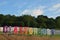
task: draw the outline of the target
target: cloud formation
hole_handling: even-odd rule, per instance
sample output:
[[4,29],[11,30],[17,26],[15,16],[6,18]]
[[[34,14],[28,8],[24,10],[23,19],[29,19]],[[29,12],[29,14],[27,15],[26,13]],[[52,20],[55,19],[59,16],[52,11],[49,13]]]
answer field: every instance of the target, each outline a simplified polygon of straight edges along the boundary
[[60,3],[53,5],[50,9],[49,7],[49,11],[59,11],[60,9]]
[[[55,4],[51,6],[48,8],[47,7],[47,11],[48,13],[46,14],[50,17],[57,18],[55,17],[60,16],[60,3],[56,3],[58,4]],[[49,14],[50,15],[48,15],[48,14]]]
[[45,14],[44,13],[44,9],[47,7],[45,6],[39,6],[35,7],[33,9],[33,7],[29,9],[26,9],[21,12],[21,15],[29,15],[37,17],[39,15]]
[[35,9],[31,10],[27,9],[23,11],[22,14],[24,15],[28,14],[26,15],[31,15],[37,17],[38,15],[42,15],[44,13],[43,10],[39,9]]

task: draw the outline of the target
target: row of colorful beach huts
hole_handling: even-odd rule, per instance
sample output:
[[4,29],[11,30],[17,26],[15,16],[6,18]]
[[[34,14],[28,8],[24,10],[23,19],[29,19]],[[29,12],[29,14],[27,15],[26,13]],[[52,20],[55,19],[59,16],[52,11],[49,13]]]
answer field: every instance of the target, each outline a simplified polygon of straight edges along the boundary
[[18,34],[29,35],[27,34],[32,35],[55,35],[55,30],[53,29],[48,29],[42,28],[38,28],[26,27],[20,27],[16,26],[12,27],[11,26],[7,27],[9,26],[3,26],[5,27],[0,27],[0,33],[7,33],[11,34],[9,33],[14,34]]

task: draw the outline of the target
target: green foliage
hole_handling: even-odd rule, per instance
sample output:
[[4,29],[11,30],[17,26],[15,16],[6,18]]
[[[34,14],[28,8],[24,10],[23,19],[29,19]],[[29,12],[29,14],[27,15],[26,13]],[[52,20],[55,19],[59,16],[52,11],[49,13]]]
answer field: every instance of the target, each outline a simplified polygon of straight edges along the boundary
[[60,29],[60,16],[56,17],[56,19],[50,18],[46,17],[48,16],[38,15],[36,18],[30,15],[24,15],[20,16],[10,15],[4,15],[0,14],[0,27],[3,26],[7,25],[10,26],[21,26],[19,25],[31,27],[44,28],[48,28],[53,29],[51,28]]
[[60,16],[56,17],[55,22],[56,20],[56,28],[59,29],[60,29]]

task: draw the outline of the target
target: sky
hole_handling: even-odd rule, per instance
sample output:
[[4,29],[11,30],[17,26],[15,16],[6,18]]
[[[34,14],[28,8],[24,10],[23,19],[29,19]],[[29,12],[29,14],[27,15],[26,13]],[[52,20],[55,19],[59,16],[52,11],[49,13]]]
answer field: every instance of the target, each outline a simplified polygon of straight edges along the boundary
[[47,15],[45,16],[56,18],[58,16],[60,16],[60,0],[0,0],[0,14],[2,14],[7,15],[7,14],[19,16],[24,15],[28,14],[26,15],[31,15],[37,17],[39,15]]

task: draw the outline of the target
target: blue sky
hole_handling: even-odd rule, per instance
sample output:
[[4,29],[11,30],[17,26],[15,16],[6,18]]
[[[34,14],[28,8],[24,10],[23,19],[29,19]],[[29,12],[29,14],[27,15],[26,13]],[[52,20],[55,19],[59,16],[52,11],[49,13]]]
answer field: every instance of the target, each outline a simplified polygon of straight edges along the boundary
[[31,15],[37,17],[39,15],[47,15],[45,16],[56,18],[54,17],[60,16],[60,0],[0,0],[0,14],[4,14],[5,15],[9,14],[19,16],[26,14]]

